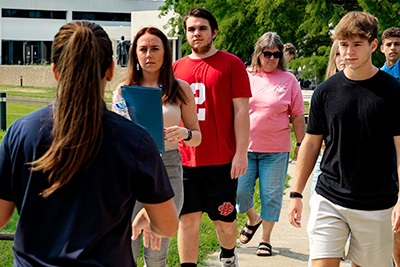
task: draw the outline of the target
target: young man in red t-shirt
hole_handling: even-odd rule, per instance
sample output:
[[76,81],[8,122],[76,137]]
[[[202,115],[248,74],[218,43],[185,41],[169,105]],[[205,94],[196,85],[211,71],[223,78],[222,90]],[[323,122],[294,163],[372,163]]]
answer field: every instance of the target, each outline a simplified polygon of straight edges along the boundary
[[247,168],[247,151],[249,132],[248,100],[251,95],[249,80],[243,62],[235,56],[216,49],[213,44],[213,39],[217,36],[218,26],[216,19],[208,10],[201,8],[193,8],[183,20],[183,25],[188,42],[192,49],[192,53],[188,56],[179,60],[173,64],[175,76],[189,83],[195,96],[199,122],[202,133],[202,143],[197,147],[180,146],[184,171],[184,203],[180,218],[180,224],[178,238],[178,244],[181,266],[196,266],[198,255],[198,235],[202,212],[207,212],[210,218],[214,222],[221,247],[220,259],[222,266],[237,266],[237,259],[234,253],[237,235],[237,227],[235,205],[237,182],[237,177],[245,173]]

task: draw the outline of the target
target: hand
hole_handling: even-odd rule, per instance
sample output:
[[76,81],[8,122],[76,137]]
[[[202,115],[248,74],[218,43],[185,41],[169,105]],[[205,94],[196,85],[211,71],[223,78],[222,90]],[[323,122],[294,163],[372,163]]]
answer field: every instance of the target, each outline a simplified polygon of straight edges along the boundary
[[392,213],[392,229],[394,233],[400,232],[400,204],[399,200],[394,207]]
[[287,214],[288,214],[289,223],[293,225],[294,227],[299,228],[301,227],[301,223],[302,205],[302,200],[299,198],[291,198],[290,201],[288,210]]
[[238,155],[238,153],[236,153],[234,157],[233,156],[231,171],[231,179],[236,179],[240,176],[245,174],[247,170],[248,161],[247,154],[248,153],[244,153],[244,155]]
[[162,238],[152,233],[150,225],[150,221],[146,212],[143,208],[135,217],[135,218],[132,224],[132,235],[131,239],[134,240],[138,238],[142,232],[143,230],[143,243],[144,247],[148,248],[149,247],[149,243],[151,243],[151,246],[152,250],[160,250]]
[[187,130],[186,128],[177,126],[172,126],[164,129],[164,140],[173,143],[177,143],[182,140],[187,138],[188,137]]

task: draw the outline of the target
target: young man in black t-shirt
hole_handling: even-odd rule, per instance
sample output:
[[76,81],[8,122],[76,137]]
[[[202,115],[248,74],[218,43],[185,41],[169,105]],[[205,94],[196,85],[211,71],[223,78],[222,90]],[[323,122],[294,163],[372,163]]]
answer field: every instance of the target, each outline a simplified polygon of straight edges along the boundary
[[393,242],[393,234],[391,229],[396,232],[400,230],[400,207],[397,203],[398,188],[394,174],[396,170],[395,155],[399,160],[400,142],[400,123],[396,110],[397,102],[400,97],[400,84],[392,77],[372,65],[371,55],[377,48],[378,20],[371,15],[363,12],[349,12],[339,23],[332,38],[339,41],[339,49],[342,59],[347,67],[317,87],[314,93],[311,104],[310,117],[305,138],[300,149],[288,213],[290,223],[296,227],[301,227],[301,214],[302,210],[301,193],[314,166],[322,141],[325,140],[326,148],[321,165],[322,172],[317,183],[316,192],[310,201],[311,210],[308,228],[310,243],[310,256],[314,266],[339,266],[347,239],[351,235],[348,257],[354,266],[391,266],[391,253]]

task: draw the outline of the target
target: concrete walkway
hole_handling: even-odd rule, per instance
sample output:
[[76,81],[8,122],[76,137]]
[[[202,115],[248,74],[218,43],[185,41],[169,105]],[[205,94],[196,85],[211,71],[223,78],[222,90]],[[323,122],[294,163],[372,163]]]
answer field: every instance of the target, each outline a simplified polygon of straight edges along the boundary
[[[273,248],[273,255],[270,257],[260,257],[255,254],[258,244],[260,241],[262,231],[262,227],[259,228],[251,241],[247,244],[243,245],[238,241],[239,248],[236,249],[239,261],[238,262],[240,267],[257,267],[261,266],[266,267],[279,267],[283,266],[288,267],[304,267],[308,266],[308,258],[309,252],[308,241],[308,237],[306,229],[310,210],[309,207],[310,190],[312,177],[311,176],[303,193],[303,203],[302,228],[298,229],[289,224],[287,216],[287,212],[289,201],[290,186],[287,190],[285,190],[279,222],[275,224],[271,238],[271,244]],[[219,251],[210,255],[210,259],[206,261],[207,266],[221,266],[217,259]],[[289,163],[288,174],[293,178],[296,164],[297,163],[293,162]],[[342,262],[340,267],[350,267],[349,262]],[[291,185],[294,179],[290,179],[289,184]],[[239,225],[239,232],[243,225]]]

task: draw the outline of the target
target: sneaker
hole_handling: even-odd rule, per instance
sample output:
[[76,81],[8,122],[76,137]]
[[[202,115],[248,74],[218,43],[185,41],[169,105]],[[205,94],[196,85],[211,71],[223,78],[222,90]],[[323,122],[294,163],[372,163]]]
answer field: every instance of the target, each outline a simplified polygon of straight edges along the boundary
[[234,255],[235,256],[233,256],[229,258],[221,258],[221,251],[219,255],[219,260],[221,264],[222,267],[238,267],[237,259],[237,255],[235,250]]

